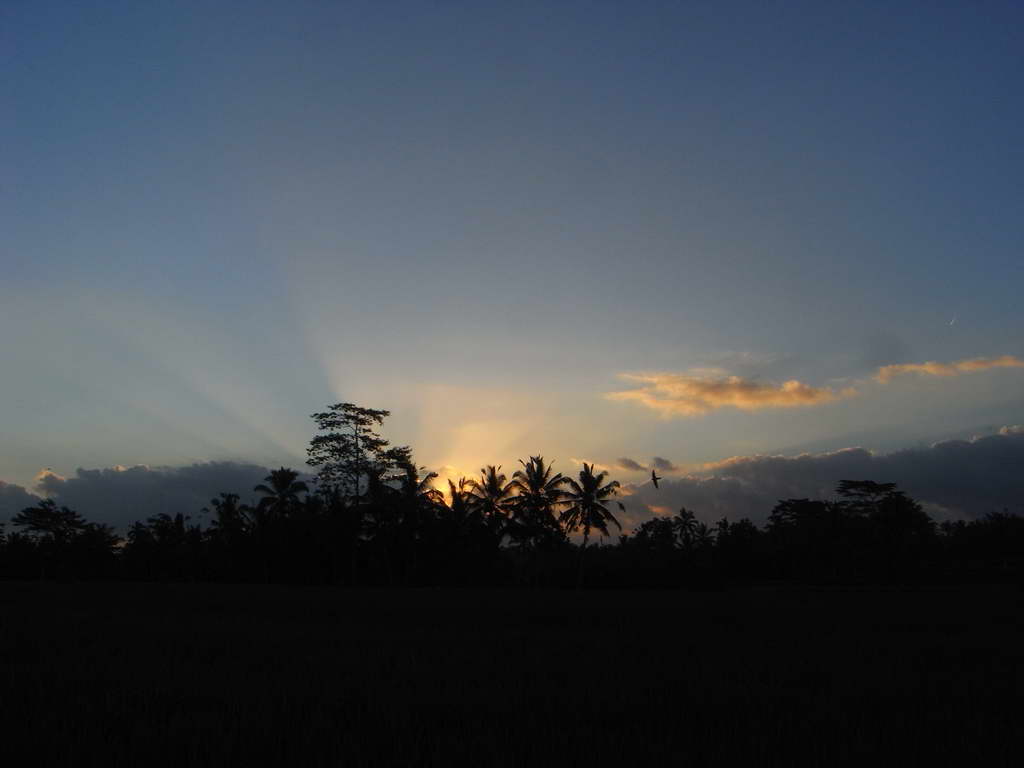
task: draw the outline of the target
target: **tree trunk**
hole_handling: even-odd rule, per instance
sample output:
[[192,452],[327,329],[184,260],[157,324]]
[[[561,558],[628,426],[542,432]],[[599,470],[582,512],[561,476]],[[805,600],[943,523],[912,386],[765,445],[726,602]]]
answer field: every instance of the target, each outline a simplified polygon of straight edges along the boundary
[[589,536],[589,531],[585,531],[582,545],[580,551],[577,580],[577,589],[582,589],[584,582],[584,566],[585,552],[587,547]]
[[352,536],[350,541],[349,552],[349,587],[355,587],[356,583],[356,537]]

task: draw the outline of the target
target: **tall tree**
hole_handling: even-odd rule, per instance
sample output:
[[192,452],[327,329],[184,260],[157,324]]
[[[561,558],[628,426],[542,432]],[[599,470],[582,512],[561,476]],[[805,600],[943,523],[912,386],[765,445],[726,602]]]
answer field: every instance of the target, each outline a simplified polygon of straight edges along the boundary
[[308,457],[307,463],[316,469],[315,481],[319,487],[337,489],[350,499],[359,500],[374,473],[381,475],[402,467],[411,460],[408,447],[392,447],[376,430],[391,413],[386,410],[363,408],[350,403],[339,403],[329,406],[326,411],[311,414],[320,433],[314,436],[307,451]]
[[570,489],[566,495],[565,500],[568,506],[561,514],[560,520],[569,532],[583,529],[583,541],[580,551],[578,575],[578,587],[582,586],[583,580],[585,552],[589,541],[591,530],[598,530],[602,536],[608,536],[608,522],[613,522],[621,531],[621,525],[606,505],[616,494],[620,484],[616,481],[605,483],[608,474],[604,471],[595,474],[593,464],[584,463],[578,481],[571,478],[566,481]]

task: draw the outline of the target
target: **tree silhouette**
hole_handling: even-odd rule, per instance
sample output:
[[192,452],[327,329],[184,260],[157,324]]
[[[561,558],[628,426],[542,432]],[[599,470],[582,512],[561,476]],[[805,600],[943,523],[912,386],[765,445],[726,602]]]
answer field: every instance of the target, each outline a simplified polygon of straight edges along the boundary
[[71,566],[71,544],[88,530],[89,524],[76,512],[65,506],[59,506],[51,499],[45,499],[33,507],[24,508],[10,520],[13,526],[25,529],[28,540],[32,542],[38,557],[39,577],[46,578],[51,567]]
[[29,536],[51,542],[58,545],[67,543],[85,528],[86,522],[78,513],[65,506],[58,507],[53,499],[44,499],[36,506],[23,509],[11,519],[11,524],[16,527],[25,528]]
[[321,487],[316,495],[307,498],[317,498],[321,501],[324,526],[324,532],[327,538],[325,544],[328,548],[327,558],[328,562],[329,581],[334,582],[338,575],[336,548],[345,554],[345,567],[348,583],[353,586],[356,582],[358,554],[365,526],[366,505],[349,503],[343,493],[337,487]]
[[327,411],[312,414],[320,434],[314,436],[307,451],[308,457],[307,463],[317,469],[315,480],[319,488],[334,488],[358,502],[364,490],[365,482],[373,472],[383,475],[410,462],[411,451],[406,447],[393,447],[374,430],[390,415],[389,411],[363,408],[350,403],[339,403],[328,407]]
[[[223,493],[204,507],[206,530],[183,515],[156,514],[129,526],[124,543],[108,526],[93,524],[49,498],[20,511],[11,521],[15,530],[0,536],[0,576],[94,576],[155,579],[316,582],[359,584],[582,584],[588,561],[601,568],[601,579],[626,586],[662,586],[695,580],[787,578],[801,581],[1010,580],[1024,576],[1024,518],[1004,512],[936,526],[922,506],[891,482],[841,479],[832,499],[782,499],[773,507],[764,530],[746,518],[734,523],[724,518],[711,530],[693,511],[682,507],[675,516],[647,519],[613,545],[588,554],[594,532],[607,537],[611,523],[622,529],[611,510],[619,485],[587,462],[573,479],[561,475],[540,454],[521,460],[510,481],[497,465],[484,465],[477,479],[448,480],[448,499],[432,485],[437,475],[415,465],[408,447],[393,447],[375,431],[389,413],[342,403],[314,416],[319,432],[310,443],[309,464],[318,468],[318,484],[311,490],[294,469],[276,468],[255,488],[258,504],[245,506],[236,493]],[[566,536],[577,531],[583,540],[574,548]]]
[[605,504],[615,496],[620,484],[616,481],[605,483],[607,473],[603,471],[595,474],[593,464],[584,463],[579,475],[578,481],[571,478],[566,479],[570,490],[565,495],[566,509],[561,513],[560,521],[570,533],[583,529],[583,538],[579,559],[577,586],[582,588],[584,571],[584,560],[591,530],[598,530],[603,537],[608,535],[608,521],[613,522],[621,531],[621,525]]
[[282,467],[272,471],[265,479],[265,483],[253,487],[255,492],[262,494],[262,498],[251,511],[251,527],[254,534],[262,568],[264,582],[270,582],[271,560],[275,558],[272,550],[278,549],[282,523],[299,504],[299,493],[308,492],[307,484],[297,480],[299,473],[294,470]]
[[264,479],[265,483],[255,486],[253,490],[263,495],[257,505],[257,510],[261,515],[275,519],[286,517],[290,511],[297,507],[300,501],[299,493],[308,493],[308,487],[306,483],[298,480],[299,472],[282,467],[273,471]]
[[463,529],[472,513],[471,506],[471,498],[472,480],[461,476],[456,483],[448,479],[450,503],[448,507],[450,518],[455,525],[457,529]]
[[848,509],[866,514],[876,507],[884,498],[893,494],[901,494],[895,483],[879,483],[872,481],[841,480],[835,492],[844,500]]
[[882,575],[889,579],[909,574],[921,567],[935,536],[935,525],[919,504],[897,488],[896,483],[878,483],[871,481],[842,480],[835,491],[842,499],[838,504],[849,518],[854,518],[861,529],[865,529],[861,560],[869,561],[876,576]]
[[652,552],[667,554],[676,550],[678,545],[676,527],[672,518],[656,516],[640,524],[631,540],[633,545]]
[[515,471],[510,486],[516,494],[510,504],[511,515],[510,534],[512,540],[522,546],[533,549],[544,540],[561,534],[556,511],[566,497],[565,489],[566,479],[561,473],[554,473],[553,467],[545,462],[542,456],[533,456],[526,462],[520,461],[524,469]]
[[507,481],[507,476],[500,472],[501,466],[488,465],[480,470],[481,474],[480,479],[471,481],[469,502],[472,513],[500,540],[505,531],[511,508],[511,498],[514,490],[512,484]]
[[430,540],[430,535],[435,529],[439,511],[444,505],[444,495],[431,484],[437,477],[437,472],[427,472],[421,476],[420,472],[426,470],[410,463],[404,467],[404,473],[400,476],[396,500],[399,510],[401,543],[406,552],[410,573],[416,575],[420,569],[421,551],[425,542]]
[[444,501],[443,493],[435,488],[432,483],[439,475],[435,472],[428,472],[421,477],[420,472],[425,471],[424,467],[417,468],[415,464],[409,463],[404,468],[404,473],[400,476],[399,497],[403,504],[410,508],[433,508]]
[[688,554],[695,548],[699,539],[706,538],[707,534],[706,525],[703,531],[700,523],[693,512],[681,506],[679,513],[672,520],[673,529],[680,547]]
[[218,498],[211,499],[210,503],[212,508],[202,508],[204,513],[213,513],[214,517],[210,524],[209,533],[212,537],[233,541],[240,539],[245,534],[247,523],[247,517],[251,512],[246,505],[239,504],[240,495],[231,493],[221,493]]
[[239,503],[240,498],[238,494],[228,493],[221,493],[218,498],[211,499],[210,507],[202,508],[205,514],[214,514],[205,535],[211,549],[211,561],[215,564],[214,568],[216,572],[232,574],[240,567],[244,552],[252,510],[245,505]]
[[539,549],[553,549],[565,541],[564,533],[558,521],[558,511],[564,500],[566,479],[561,473],[555,473],[552,466],[539,455],[530,457],[528,461],[519,460],[523,468],[515,471],[510,485],[515,494],[510,501],[510,517],[507,528],[511,543],[521,551],[527,581],[535,584],[539,574]]

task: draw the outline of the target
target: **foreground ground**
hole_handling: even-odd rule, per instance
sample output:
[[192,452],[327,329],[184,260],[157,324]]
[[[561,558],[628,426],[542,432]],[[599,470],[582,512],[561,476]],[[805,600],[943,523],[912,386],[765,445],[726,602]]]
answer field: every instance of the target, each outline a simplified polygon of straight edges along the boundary
[[1024,649],[1018,592],[1007,588],[875,589],[756,588],[715,592],[540,592],[487,590],[358,590],[212,585],[0,583],[0,705],[7,733],[3,751],[32,748],[35,763],[127,765],[249,765],[259,760],[298,765],[392,765],[677,764],[684,759],[704,763],[791,764],[796,757],[825,765],[940,760],[989,765],[1014,764],[1023,752],[1019,724]]

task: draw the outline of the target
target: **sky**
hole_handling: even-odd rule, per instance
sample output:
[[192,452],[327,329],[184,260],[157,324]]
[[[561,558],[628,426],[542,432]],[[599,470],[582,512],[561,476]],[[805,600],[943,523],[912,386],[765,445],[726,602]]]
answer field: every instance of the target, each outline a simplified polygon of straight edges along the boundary
[[[1018,449],[1024,416],[1024,230],[1023,143],[1024,12],[1019,3],[459,2],[12,2],[0,10],[0,495],[16,505],[32,494],[72,497],[69,487],[147,472],[211,495],[219,467],[237,484],[273,465],[302,466],[316,411],[341,400],[392,411],[383,432],[445,478],[540,453],[569,473],[584,459],[609,469],[650,512],[685,496],[657,499],[643,483],[656,458],[678,492],[777,457],[822,462],[865,455],[905,471],[938,509],[953,503],[931,476],[884,457],[912,456],[926,464],[947,444],[990,457],[990,444]],[[1019,502],[1023,488],[1010,484],[1004,497],[959,495],[956,510]],[[707,508],[731,510],[725,500],[699,497]],[[1013,462],[991,459],[1009,477]]]

